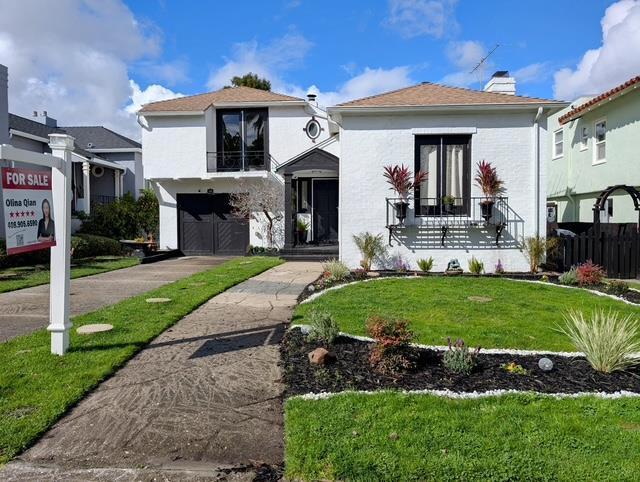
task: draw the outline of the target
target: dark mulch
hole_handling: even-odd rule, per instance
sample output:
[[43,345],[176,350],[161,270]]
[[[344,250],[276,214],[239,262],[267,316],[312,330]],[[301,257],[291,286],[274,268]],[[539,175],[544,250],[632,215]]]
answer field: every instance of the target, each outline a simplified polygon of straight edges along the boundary
[[[572,358],[549,356],[555,365],[552,371],[546,373],[537,367],[540,356],[501,355],[479,354],[478,365],[469,376],[460,376],[449,373],[441,363],[442,353],[432,350],[417,349],[418,364],[415,370],[394,376],[384,375],[373,370],[368,363],[369,352],[372,344],[341,336],[329,349],[338,357],[335,362],[324,367],[312,366],[308,359],[308,353],[320,345],[316,343],[308,343],[303,333],[297,328],[287,332],[281,344],[281,362],[283,366],[286,395],[354,390],[400,389],[404,390],[447,389],[458,392],[483,391],[499,389],[510,389],[548,393],[572,393],[589,391],[612,392],[623,390],[640,393],[640,368],[636,367],[631,372],[618,372],[607,375],[594,371],[583,357]],[[499,365],[514,362],[528,370],[528,375],[510,374]]]

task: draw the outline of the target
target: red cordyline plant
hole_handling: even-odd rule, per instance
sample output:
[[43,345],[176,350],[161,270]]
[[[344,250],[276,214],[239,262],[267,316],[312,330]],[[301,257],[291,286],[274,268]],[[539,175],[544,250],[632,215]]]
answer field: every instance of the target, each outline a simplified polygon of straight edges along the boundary
[[397,165],[393,166],[389,165],[384,167],[384,176],[387,181],[392,187],[399,197],[406,200],[410,192],[417,186],[423,182],[428,178],[428,173],[421,170],[416,172],[413,178],[409,168],[403,164],[400,166]]
[[476,183],[481,189],[486,199],[491,200],[504,192],[504,182],[499,177],[497,173],[497,169],[490,164],[492,163],[483,160],[478,163],[477,168],[478,169],[474,179]]

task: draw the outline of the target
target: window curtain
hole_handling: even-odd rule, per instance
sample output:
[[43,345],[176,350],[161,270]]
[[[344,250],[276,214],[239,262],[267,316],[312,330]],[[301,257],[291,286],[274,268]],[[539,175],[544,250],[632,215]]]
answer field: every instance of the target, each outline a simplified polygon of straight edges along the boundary
[[456,205],[462,205],[463,189],[463,145],[446,145],[445,170],[445,180],[446,178],[445,194],[456,198]]
[[420,148],[420,170],[428,172],[428,178],[420,184],[420,189],[421,205],[425,206],[438,204],[436,200],[437,196],[438,166],[437,145],[422,145]]

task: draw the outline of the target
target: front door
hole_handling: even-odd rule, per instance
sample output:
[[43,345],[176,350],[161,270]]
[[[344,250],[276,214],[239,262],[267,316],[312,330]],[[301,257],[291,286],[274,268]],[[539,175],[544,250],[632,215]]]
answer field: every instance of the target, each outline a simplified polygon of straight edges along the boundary
[[338,242],[338,179],[313,179],[313,195],[312,199],[313,205],[313,241],[320,243]]

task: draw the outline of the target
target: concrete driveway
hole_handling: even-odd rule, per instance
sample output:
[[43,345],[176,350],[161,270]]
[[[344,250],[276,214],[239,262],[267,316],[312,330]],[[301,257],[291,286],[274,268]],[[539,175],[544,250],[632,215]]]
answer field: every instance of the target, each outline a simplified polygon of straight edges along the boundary
[[213,298],[158,337],[113,376],[102,384],[67,414],[31,448],[0,472],[0,480],[191,480],[253,480],[257,472],[252,466],[263,464],[278,465],[283,462],[283,430],[282,387],[278,345],[298,296],[306,285],[318,277],[322,270],[320,263],[298,263],[283,264],[242,283]]
[[[72,316],[94,311],[105,306],[114,304],[126,298],[134,296],[210,268],[229,259],[228,257],[183,257],[136,266],[71,280],[70,308]],[[49,315],[49,285],[39,286],[0,294],[0,342],[4,342],[14,337],[28,333],[47,326]]]

